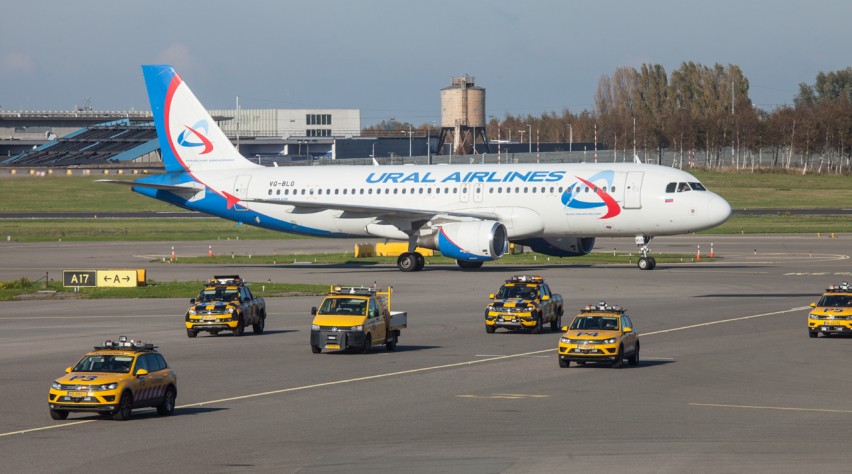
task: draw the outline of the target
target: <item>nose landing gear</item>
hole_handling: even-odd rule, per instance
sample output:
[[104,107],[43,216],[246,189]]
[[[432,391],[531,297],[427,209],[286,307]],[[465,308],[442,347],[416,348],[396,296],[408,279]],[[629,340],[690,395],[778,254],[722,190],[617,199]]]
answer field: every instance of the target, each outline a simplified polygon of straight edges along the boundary
[[636,245],[640,247],[641,257],[637,260],[637,265],[640,270],[653,270],[656,266],[656,262],[653,256],[648,256],[650,249],[648,245],[653,237],[649,236],[642,234],[644,235],[637,235],[635,238]]

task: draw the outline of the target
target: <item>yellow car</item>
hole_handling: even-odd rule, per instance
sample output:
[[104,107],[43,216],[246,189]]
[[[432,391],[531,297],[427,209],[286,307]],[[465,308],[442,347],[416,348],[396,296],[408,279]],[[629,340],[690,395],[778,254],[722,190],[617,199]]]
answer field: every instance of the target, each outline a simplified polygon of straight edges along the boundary
[[637,333],[630,318],[621,307],[608,304],[602,301],[595,305],[586,306],[574,319],[570,325],[562,328],[565,332],[559,341],[558,350],[559,365],[563,368],[569,367],[572,361],[581,365],[587,362],[606,362],[619,369],[626,357],[630,366],[637,366],[639,362],[640,345]]
[[819,301],[810,305],[812,309],[809,314],[808,321],[808,335],[815,339],[820,333],[825,335],[836,334],[852,334],[852,287],[845,281],[838,285],[833,285],[827,288]]
[[153,344],[130,340],[121,335],[118,342],[106,341],[84,356],[75,366],[66,368],[66,374],[52,383],[48,399],[50,416],[56,420],[65,420],[70,412],[94,412],[110,416],[116,420],[127,420],[133,408],[155,407],[160,416],[171,416],[175,407],[176,393],[176,375]]

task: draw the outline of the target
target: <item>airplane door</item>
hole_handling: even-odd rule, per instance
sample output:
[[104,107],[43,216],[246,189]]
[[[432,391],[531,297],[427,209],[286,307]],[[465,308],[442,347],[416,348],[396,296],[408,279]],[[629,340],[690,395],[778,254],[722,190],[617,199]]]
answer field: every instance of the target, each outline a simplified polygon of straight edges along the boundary
[[481,203],[483,199],[483,183],[476,183],[472,185],[473,199],[474,202]]
[[460,201],[463,202],[468,202],[470,198],[469,192],[470,194],[472,187],[472,186],[468,184],[462,184],[459,190],[460,191],[459,196]]
[[[245,199],[248,197],[248,193],[249,183],[251,179],[251,175],[237,175],[234,185],[233,194],[236,197],[240,199]],[[244,206],[238,204],[234,205],[234,210],[239,211],[246,211],[249,209]]]
[[627,175],[624,188],[624,209],[641,209],[641,191],[644,172],[640,171],[629,171]]

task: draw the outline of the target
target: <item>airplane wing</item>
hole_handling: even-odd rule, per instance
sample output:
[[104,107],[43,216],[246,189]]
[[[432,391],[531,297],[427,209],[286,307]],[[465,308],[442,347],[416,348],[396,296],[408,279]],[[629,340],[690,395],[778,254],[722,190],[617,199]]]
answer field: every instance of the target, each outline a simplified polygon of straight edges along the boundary
[[318,212],[324,210],[339,210],[355,214],[364,214],[384,218],[425,218],[442,217],[487,220],[499,220],[499,216],[495,213],[478,211],[474,212],[403,208],[378,206],[354,205],[339,203],[269,199],[246,199],[241,202],[251,202],[291,206],[303,212]]

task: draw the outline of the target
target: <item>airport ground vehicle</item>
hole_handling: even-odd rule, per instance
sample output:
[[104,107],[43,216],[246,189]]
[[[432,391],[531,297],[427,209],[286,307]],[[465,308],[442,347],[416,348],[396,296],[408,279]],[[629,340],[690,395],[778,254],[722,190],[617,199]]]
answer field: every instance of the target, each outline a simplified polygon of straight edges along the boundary
[[834,334],[852,334],[852,286],[845,281],[840,284],[829,286],[817,302],[812,303],[807,322],[809,336],[814,338],[821,334],[827,335]]
[[401,330],[407,328],[407,312],[391,311],[391,287],[383,292],[371,287],[350,287],[332,286],[319,308],[313,307],[311,312],[314,317],[311,329],[310,343],[313,353],[320,353],[323,349],[334,350],[357,349],[364,353],[369,352],[372,346],[384,344],[389,351],[395,350]]
[[195,338],[200,330],[216,334],[223,330],[231,330],[234,336],[242,336],[246,326],[251,325],[254,333],[259,334],[264,332],[266,313],[265,299],[253,295],[248,285],[237,275],[216,275],[208,282],[196,298],[190,300],[191,305],[185,315],[185,324],[188,338]]
[[563,299],[560,294],[552,293],[548,285],[541,276],[535,276],[518,275],[507,279],[496,294],[488,295],[491,300],[485,310],[485,327],[487,333],[494,333],[497,328],[504,328],[512,330],[524,329],[536,333],[540,333],[544,324],[549,322],[551,330],[555,331],[560,328],[563,311]]
[[57,421],[68,418],[69,412],[96,412],[120,421],[130,418],[132,408],[155,407],[160,416],[170,416],[174,411],[177,392],[176,374],[168,365],[162,355],[156,351],[156,346],[136,340],[129,340],[122,335],[118,342],[106,341],[87,354],[74,366],[66,369],[66,374],[52,382],[48,400],[50,416]]
[[570,326],[563,327],[564,334],[560,339],[558,347],[559,366],[567,369],[572,361],[581,364],[588,362],[606,362],[618,369],[626,357],[630,366],[637,366],[639,361],[640,341],[630,318],[622,307],[608,304],[602,301],[597,304],[587,306],[575,317]]

